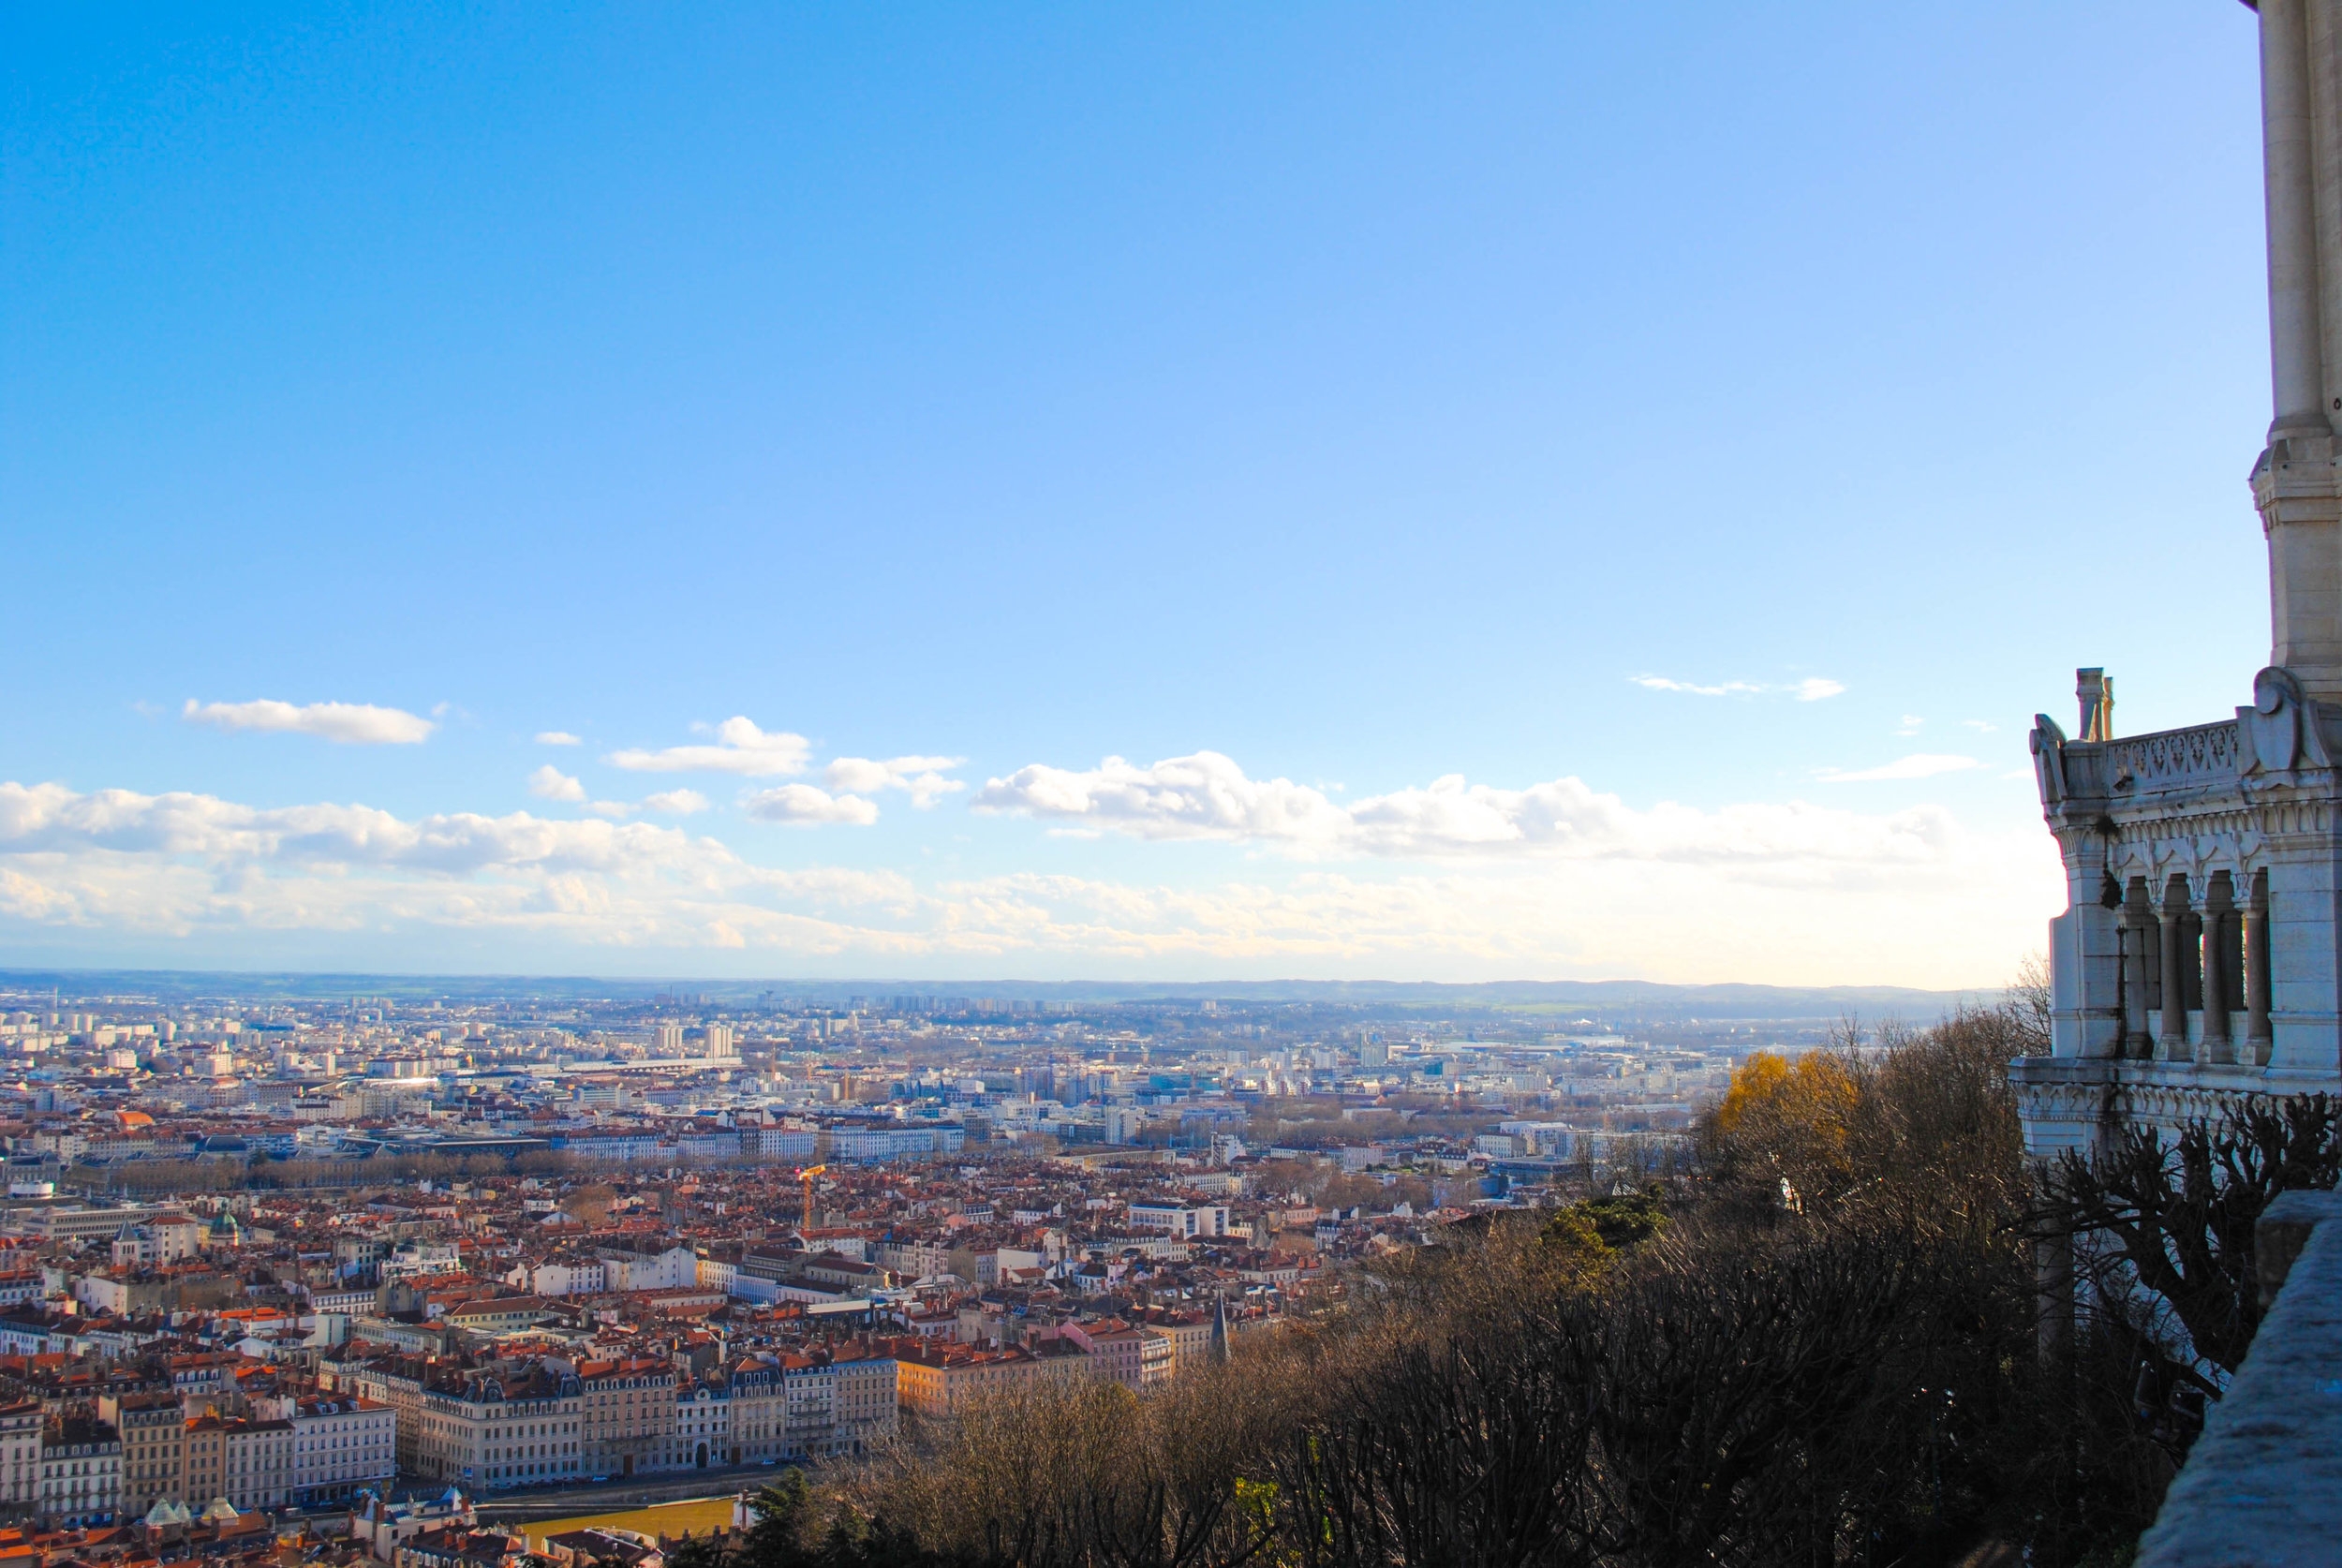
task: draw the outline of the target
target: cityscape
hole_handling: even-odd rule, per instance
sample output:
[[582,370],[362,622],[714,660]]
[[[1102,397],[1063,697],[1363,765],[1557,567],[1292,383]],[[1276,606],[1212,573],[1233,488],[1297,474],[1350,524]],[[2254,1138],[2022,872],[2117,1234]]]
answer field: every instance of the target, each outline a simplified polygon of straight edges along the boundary
[[1382,7],[253,5],[0,9],[0,1568],[2291,1568],[2342,1559],[2342,0],[1973,0],[1956,7]]
[[9,1504],[48,1529],[141,1520],[218,1530],[257,1510],[281,1520],[456,1491],[476,1499],[665,1476],[706,1478],[867,1454],[898,1431],[1023,1380],[1099,1379],[1140,1391],[1229,1356],[1234,1341],[1340,1308],[1356,1262],[1444,1244],[1459,1223],[1650,1181],[1688,1163],[1691,1122],[1754,1051],[1810,1048],[1847,1026],[1844,1018],[1693,1018],[1648,998],[1639,1024],[1523,1008],[1182,998],[1090,1001],[905,993],[718,998],[679,988],[596,997],[399,982],[397,996],[87,995],[0,986],[7,1194],[0,1208],[0,1372],[22,1398],[4,1412]]

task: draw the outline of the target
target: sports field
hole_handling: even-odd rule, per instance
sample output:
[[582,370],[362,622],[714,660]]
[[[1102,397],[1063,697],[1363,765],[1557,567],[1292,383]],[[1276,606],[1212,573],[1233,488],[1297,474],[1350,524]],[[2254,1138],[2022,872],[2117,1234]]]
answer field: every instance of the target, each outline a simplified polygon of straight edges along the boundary
[[541,1552],[548,1536],[588,1528],[612,1528],[635,1531],[653,1536],[679,1536],[687,1531],[696,1534],[731,1527],[734,1499],[728,1495],[722,1497],[685,1500],[626,1510],[529,1523],[519,1528],[525,1531],[530,1550]]

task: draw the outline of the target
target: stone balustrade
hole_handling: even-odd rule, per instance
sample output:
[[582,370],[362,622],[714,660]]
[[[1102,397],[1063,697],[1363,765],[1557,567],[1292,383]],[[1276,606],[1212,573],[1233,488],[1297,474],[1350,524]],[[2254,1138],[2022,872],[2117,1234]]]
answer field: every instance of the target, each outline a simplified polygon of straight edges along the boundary
[[2129,736],[2105,742],[2103,769],[2112,791],[2148,793],[2234,781],[2239,772],[2238,723],[2231,719],[2171,731]]
[[2260,1293],[2268,1308],[2252,1347],[2172,1486],[2155,1525],[2142,1539],[2135,1568],[2281,1568],[2342,1561],[2342,1194],[2321,1191],[2283,1193],[2260,1218],[2255,1241]]

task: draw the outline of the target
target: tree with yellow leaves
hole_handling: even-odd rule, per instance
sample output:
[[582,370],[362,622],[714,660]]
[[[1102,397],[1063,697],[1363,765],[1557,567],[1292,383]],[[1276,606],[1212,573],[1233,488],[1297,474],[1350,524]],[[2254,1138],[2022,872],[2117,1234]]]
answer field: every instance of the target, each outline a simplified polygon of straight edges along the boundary
[[1849,1146],[1860,1097],[1860,1066],[1835,1050],[1816,1049],[1792,1058],[1771,1052],[1754,1053],[1735,1071],[1728,1090],[1706,1122],[1710,1152],[1720,1167],[1743,1179],[1771,1177],[1783,1183],[1782,1200],[1793,1207],[1835,1198],[1856,1178]]

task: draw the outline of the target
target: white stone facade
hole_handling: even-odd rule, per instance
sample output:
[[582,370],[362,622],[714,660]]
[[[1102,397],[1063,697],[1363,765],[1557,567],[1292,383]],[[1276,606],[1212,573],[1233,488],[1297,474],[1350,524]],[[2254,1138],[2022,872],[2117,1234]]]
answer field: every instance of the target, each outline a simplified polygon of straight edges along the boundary
[[79,1526],[110,1522],[119,1509],[121,1495],[121,1443],[112,1427],[84,1417],[47,1423],[42,1438],[36,1507],[39,1517],[47,1525]]
[[0,1407],[0,1503],[22,1505],[34,1501],[37,1493],[43,1429],[43,1408],[38,1400],[26,1400]]
[[2342,0],[2260,0],[2275,419],[2250,482],[2270,554],[2272,658],[2231,718],[2160,733],[2116,738],[2112,691],[2098,670],[2079,673],[2080,724],[2073,738],[2042,715],[2030,737],[2042,806],[2066,865],[2069,908],[2051,925],[2053,1053],[2013,1065],[2028,1151],[2039,1160],[2095,1148],[2110,1130],[2129,1122],[2171,1127],[2213,1116],[2241,1094],[2342,1090]]
[[304,1505],[344,1501],[363,1489],[378,1489],[394,1478],[396,1448],[396,1415],[389,1406],[352,1396],[302,1398],[293,1404],[293,1501]]

